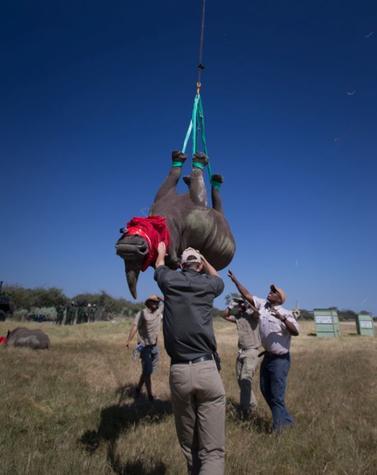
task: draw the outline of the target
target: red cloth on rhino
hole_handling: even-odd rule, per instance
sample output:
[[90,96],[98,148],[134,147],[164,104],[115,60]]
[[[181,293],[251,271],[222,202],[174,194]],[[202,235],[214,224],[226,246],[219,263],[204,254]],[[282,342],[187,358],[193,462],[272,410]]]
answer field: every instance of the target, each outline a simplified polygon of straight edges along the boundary
[[148,253],[143,263],[142,271],[145,271],[149,265],[153,266],[157,258],[157,249],[159,242],[163,241],[168,249],[170,241],[170,235],[167,226],[165,217],[159,216],[150,216],[148,217],[134,217],[127,223],[125,235],[138,235],[146,240],[148,247]]

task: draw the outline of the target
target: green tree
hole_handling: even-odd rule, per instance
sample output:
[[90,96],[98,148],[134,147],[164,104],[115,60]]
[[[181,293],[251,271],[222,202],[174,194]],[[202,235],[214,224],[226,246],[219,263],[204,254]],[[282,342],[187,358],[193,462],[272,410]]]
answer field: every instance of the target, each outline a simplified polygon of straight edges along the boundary
[[34,289],[24,288],[18,285],[14,285],[12,286],[6,286],[4,290],[6,294],[11,300],[15,309],[19,309],[23,308],[29,310],[33,307],[56,307],[60,305],[65,305],[68,300],[61,289],[55,288],[43,288],[39,287]]

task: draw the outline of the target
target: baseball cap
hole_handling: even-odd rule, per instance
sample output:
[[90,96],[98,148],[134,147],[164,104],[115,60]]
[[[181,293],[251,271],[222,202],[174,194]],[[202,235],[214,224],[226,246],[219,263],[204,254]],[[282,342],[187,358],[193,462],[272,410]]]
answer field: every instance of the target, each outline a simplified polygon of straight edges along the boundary
[[233,308],[237,307],[243,303],[244,304],[246,304],[245,300],[241,297],[233,297],[229,303],[228,306],[229,309],[233,309]]
[[154,294],[150,295],[145,301],[145,305],[148,301],[153,301],[159,303],[161,300],[161,298]]
[[270,289],[274,292],[280,293],[279,294],[280,296],[282,301],[282,305],[284,303],[286,299],[286,295],[283,289],[279,288],[274,284],[271,284]]
[[183,264],[188,262],[193,263],[198,263],[202,262],[202,260],[201,255],[199,251],[189,247],[184,250],[181,256],[181,263]]

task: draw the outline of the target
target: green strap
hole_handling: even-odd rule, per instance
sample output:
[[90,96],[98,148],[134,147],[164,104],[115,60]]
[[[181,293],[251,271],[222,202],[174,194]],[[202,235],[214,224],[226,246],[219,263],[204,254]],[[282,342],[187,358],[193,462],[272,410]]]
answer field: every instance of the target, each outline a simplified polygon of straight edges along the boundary
[[183,166],[183,162],[180,162],[176,161],[172,163],[172,167],[181,167]]
[[221,183],[216,181],[212,179],[211,182],[212,187],[217,190],[220,190],[221,184]]
[[202,170],[205,168],[205,165],[199,162],[192,162],[192,166],[195,168],[198,168]]
[[[187,130],[182,149],[182,152],[185,153],[191,134],[192,136],[192,147],[193,155],[198,152],[198,145],[199,139],[201,139],[203,150],[208,159],[208,152],[206,139],[205,126],[204,112],[201,98],[200,94],[196,94],[193,107],[191,119]],[[211,167],[209,161],[207,167],[209,179],[211,182],[212,172]],[[194,167],[203,169],[204,167],[200,162],[194,162],[193,165]]]
[[192,115],[192,129],[193,127],[192,141],[193,155],[197,152],[197,148],[198,128],[198,105],[200,102],[200,96],[198,93],[195,97]]
[[198,112],[197,112],[199,120],[200,125],[199,127],[201,131],[201,138],[204,152],[206,155],[208,159],[208,166],[207,168],[209,180],[211,181],[212,175],[212,171],[208,155],[208,152],[206,140],[205,125],[204,112],[202,102],[200,97],[199,95],[198,108]]

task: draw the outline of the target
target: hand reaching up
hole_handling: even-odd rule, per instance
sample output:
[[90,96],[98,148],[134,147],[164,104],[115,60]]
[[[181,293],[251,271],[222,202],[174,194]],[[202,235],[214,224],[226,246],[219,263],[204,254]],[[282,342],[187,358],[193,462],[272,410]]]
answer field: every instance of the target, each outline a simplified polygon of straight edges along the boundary
[[165,256],[166,254],[166,247],[165,243],[161,241],[162,242],[159,242],[157,250],[160,257],[161,256]]
[[230,271],[229,269],[227,274],[233,282],[236,282],[237,281],[236,277],[231,270]]
[[163,265],[165,265],[165,258],[167,253],[166,248],[166,246],[164,242],[159,242],[157,249],[157,253],[158,253],[155,265],[156,269],[157,268]]

